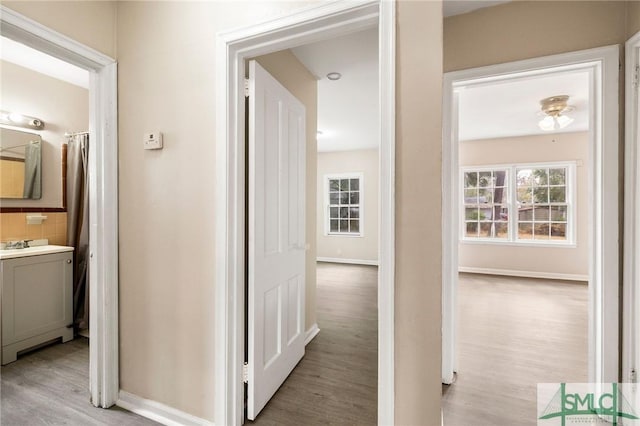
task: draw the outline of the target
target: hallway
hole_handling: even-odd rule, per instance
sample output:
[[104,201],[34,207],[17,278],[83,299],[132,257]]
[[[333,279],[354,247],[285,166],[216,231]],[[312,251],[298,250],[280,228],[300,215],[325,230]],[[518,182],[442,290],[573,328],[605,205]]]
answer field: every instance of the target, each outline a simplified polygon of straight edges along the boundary
[[274,426],[279,425],[377,425],[377,267],[328,263],[317,263],[317,315],[320,332],[306,347],[305,356],[254,422],[246,422],[250,424]]

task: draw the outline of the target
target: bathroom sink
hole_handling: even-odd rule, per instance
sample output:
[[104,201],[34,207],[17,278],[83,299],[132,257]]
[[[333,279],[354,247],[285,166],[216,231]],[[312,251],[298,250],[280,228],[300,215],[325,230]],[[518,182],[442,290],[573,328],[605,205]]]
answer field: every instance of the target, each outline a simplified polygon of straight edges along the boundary
[[36,246],[27,248],[17,249],[8,249],[0,250],[0,260],[24,257],[41,255],[48,254],[65,252],[74,250],[74,248],[72,247],[53,245],[44,245],[42,246]]

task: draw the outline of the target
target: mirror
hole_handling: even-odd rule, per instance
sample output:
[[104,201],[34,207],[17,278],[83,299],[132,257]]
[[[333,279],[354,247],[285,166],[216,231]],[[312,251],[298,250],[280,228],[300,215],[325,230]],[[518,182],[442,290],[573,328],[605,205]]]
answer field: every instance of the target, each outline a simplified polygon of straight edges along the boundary
[[40,135],[33,133],[15,130],[2,127],[0,131],[0,198],[19,199],[40,199],[42,195],[41,162],[41,151],[42,143]]

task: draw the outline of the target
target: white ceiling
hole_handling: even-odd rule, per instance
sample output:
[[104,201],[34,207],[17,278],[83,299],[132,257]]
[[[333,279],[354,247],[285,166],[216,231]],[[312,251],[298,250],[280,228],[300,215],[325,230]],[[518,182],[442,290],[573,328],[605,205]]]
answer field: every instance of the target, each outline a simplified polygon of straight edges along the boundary
[[49,76],[87,89],[89,88],[89,72],[85,70],[19,43],[5,37],[0,37],[0,59]]
[[[378,40],[377,29],[372,29],[333,39],[291,49],[294,54],[318,79],[318,130],[322,132],[318,137],[318,151],[337,151],[375,148],[379,147],[378,120]],[[343,78],[337,81],[329,81],[326,76],[329,72],[340,72]]]
[[458,89],[459,101],[459,140],[472,140],[542,134],[550,133],[540,130],[537,124],[544,116],[540,109],[540,100],[555,95],[570,95],[569,104],[576,109],[568,114],[575,121],[557,133],[568,132],[585,131],[589,130],[589,81],[587,72],[566,72],[540,77],[536,77],[507,82],[468,87]]
[[479,9],[494,6],[500,4],[509,2],[509,0],[493,1],[489,1],[479,0],[475,1],[465,0],[444,0],[443,5],[443,13],[444,17],[447,17],[467,13]]

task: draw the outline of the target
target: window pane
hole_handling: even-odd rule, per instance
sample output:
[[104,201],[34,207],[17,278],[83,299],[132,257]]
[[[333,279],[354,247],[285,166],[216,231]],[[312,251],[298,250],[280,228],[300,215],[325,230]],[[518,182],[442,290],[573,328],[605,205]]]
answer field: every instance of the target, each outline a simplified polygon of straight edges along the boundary
[[339,180],[336,180],[333,179],[329,180],[329,190],[332,191],[338,191],[339,189]]
[[529,240],[532,239],[532,232],[533,228],[531,223],[519,223],[518,226],[518,239],[525,239]]
[[535,187],[533,190],[534,200],[534,204],[539,203],[545,204],[548,203],[548,188],[546,187]]
[[567,206],[552,206],[551,209],[550,219],[553,221],[561,221],[559,222],[567,221]]
[[534,215],[534,213],[533,206],[521,206],[518,211],[518,220],[521,221],[533,221]]
[[520,186],[531,186],[532,184],[532,170],[530,169],[519,169],[518,168],[516,177],[517,185]]
[[350,204],[354,205],[355,204],[359,204],[359,192],[351,192],[350,195]]
[[479,186],[482,187],[489,187],[493,186],[492,173],[490,172],[479,172]]
[[340,217],[338,215],[339,208],[337,207],[331,207],[330,210],[330,218],[336,218]]
[[349,193],[347,192],[341,192],[340,195],[340,204],[344,205],[348,205],[349,203]]
[[494,202],[497,203],[502,203],[507,202],[507,189],[504,187],[496,187],[494,190]]
[[350,220],[350,232],[359,232],[359,220],[352,220],[354,219]]
[[466,208],[465,209],[465,217],[466,221],[474,221],[483,220],[484,218],[484,214],[476,207],[468,207]]
[[478,189],[473,188],[475,189],[465,189],[464,192],[464,202],[467,203],[471,203],[473,204],[477,203],[478,191]]
[[343,191],[348,191],[349,189],[349,180],[347,179],[341,179],[340,182],[340,190]]
[[504,239],[508,238],[508,224],[504,222],[496,222],[495,225],[495,237],[498,238]]
[[557,202],[566,202],[566,187],[562,186],[560,187],[553,187],[549,188],[550,202],[554,203]]
[[477,237],[478,228],[478,224],[475,222],[470,222],[466,223],[466,236],[469,237]]
[[340,218],[348,218],[348,207],[340,207]]
[[351,179],[350,182],[350,190],[359,190],[359,179]]
[[329,200],[330,204],[335,205],[337,205],[339,201],[339,194],[337,193],[330,193],[329,196]]
[[351,207],[350,210],[350,217],[353,218],[359,218],[359,207]]
[[480,228],[479,237],[482,238],[490,238],[494,235],[492,229],[493,227],[491,222],[481,222],[480,224]]
[[464,187],[467,188],[474,188],[478,186],[477,184],[478,180],[478,173],[476,172],[465,172],[464,175]]
[[549,169],[549,184],[552,185],[563,185],[566,183],[566,179],[565,174],[566,173],[565,168],[551,168],[553,169]]
[[481,203],[492,203],[493,201],[493,190],[491,189],[479,189],[479,195],[478,202]]
[[534,221],[541,222],[539,221],[543,221],[545,222],[549,221],[549,206],[535,206],[534,211]]
[[337,220],[330,220],[330,232],[338,232],[339,228],[338,229],[339,221]]
[[534,239],[549,239],[549,230],[550,228],[548,223],[535,223],[533,227],[533,233]]
[[348,232],[349,230],[349,221],[347,220],[340,220],[340,232]]
[[517,190],[517,201],[522,204],[531,204],[533,199],[533,195],[532,188],[530,187],[518,187]]
[[534,186],[544,186],[548,185],[548,176],[547,169],[533,169],[532,173],[533,175],[533,182]]
[[552,223],[551,226],[551,239],[558,240],[566,240],[566,227],[567,227],[566,223]]

